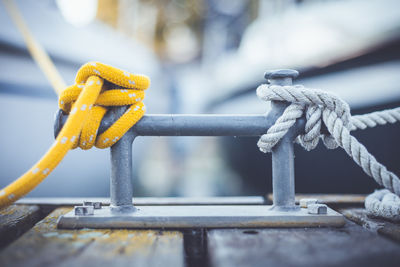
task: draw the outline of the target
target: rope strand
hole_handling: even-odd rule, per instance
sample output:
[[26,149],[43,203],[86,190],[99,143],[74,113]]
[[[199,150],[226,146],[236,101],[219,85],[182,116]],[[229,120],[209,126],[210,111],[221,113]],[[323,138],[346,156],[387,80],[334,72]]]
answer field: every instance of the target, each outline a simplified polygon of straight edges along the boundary
[[397,122],[400,121],[400,107],[396,108],[383,110],[361,115],[358,115],[352,116],[351,120],[353,125],[351,131],[360,129],[363,130],[367,128],[371,128],[375,127],[379,125],[385,125],[389,123],[392,124]]

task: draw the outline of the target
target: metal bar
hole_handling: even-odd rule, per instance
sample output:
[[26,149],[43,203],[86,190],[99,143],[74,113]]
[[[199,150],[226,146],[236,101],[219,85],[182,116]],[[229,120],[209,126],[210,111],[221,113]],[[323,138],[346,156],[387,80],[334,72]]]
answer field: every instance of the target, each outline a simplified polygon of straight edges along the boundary
[[[207,115],[197,114],[153,114],[151,115],[144,115],[141,120],[134,125],[130,131],[135,133],[136,136],[260,136],[265,133],[275,122],[276,118],[269,115],[253,115],[239,115],[233,114],[229,115],[211,114]],[[99,134],[103,132],[111,126],[119,117],[112,112],[108,112],[104,117],[99,128]],[[56,137],[69,116],[59,111],[56,115],[56,120],[54,129]]]
[[[113,211],[129,212],[135,210],[132,201],[133,196],[132,173],[132,143],[135,137],[132,135],[125,134],[119,141],[112,146],[110,150],[111,162],[110,192],[110,206]],[[125,113],[126,107],[121,107],[119,108],[115,108],[111,111],[114,115],[119,116]]]
[[[295,193],[294,170],[294,160],[293,143],[296,136],[296,130],[293,126],[288,132],[272,150],[272,171],[273,193],[273,209],[284,210],[288,210],[299,209],[299,207],[295,205]],[[268,79],[269,83],[283,86],[288,85],[292,85],[292,79],[298,75],[298,71],[285,70],[280,71],[267,72],[265,76]],[[278,101],[272,101],[271,106],[271,116],[277,119],[284,111],[290,103]]]
[[272,149],[272,166],[273,198],[274,208],[285,209],[292,209],[295,205],[294,168],[294,164],[293,139],[289,133],[283,137],[279,143]]
[[186,115],[178,115],[169,114],[165,115],[148,115],[143,117],[131,130],[138,136],[259,136],[263,134],[273,125],[274,121],[266,115]]

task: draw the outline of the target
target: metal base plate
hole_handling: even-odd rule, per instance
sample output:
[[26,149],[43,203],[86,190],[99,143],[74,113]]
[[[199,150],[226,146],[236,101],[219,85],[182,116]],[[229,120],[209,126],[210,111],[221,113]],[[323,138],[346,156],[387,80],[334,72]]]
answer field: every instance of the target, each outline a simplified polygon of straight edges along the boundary
[[221,205],[205,206],[197,205],[195,206],[143,206],[137,207],[135,211],[127,213],[115,212],[109,206],[94,210],[94,215],[80,216],[76,216],[72,211],[59,218],[58,224],[58,228],[67,229],[96,228],[171,228],[239,228],[262,227],[324,227],[329,226],[338,227],[343,226],[345,222],[343,216],[328,207],[327,214],[308,214],[307,209],[302,208],[295,211],[280,211],[272,210],[271,206],[263,205],[247,205],[243,206],[235,205]]

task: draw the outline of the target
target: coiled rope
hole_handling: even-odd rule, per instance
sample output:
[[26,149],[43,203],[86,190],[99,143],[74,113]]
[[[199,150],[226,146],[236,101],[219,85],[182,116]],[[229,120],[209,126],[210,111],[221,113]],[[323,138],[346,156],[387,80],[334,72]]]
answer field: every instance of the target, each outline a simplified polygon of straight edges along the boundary
[[[388,189],[371,195],[366,200],[366,209],[372,215],[388,218],[395,220],[400,218],[400,198],[400,179],[392,172],[388,171],[386,167],[377,161],[355,137],[351,135],[350,131],[400,121],[400,108],[391,109],[351,117],[349,105],[344,101],[334,94],[315,89],[310,89],[300,85],[286,86],[263,84],[257,88],[257,96],[264,101],[285,101],[291,103],[268,131],[259,140],[257,144],[262,152],[271,152],[272,149],[294,124],[298,118],[302,117],[304,113],[306,118],[305,133],[297,137],[296,141],[307,150],[311,150],[316,147],[321,136],[325,145],[329,150],[341,146],[346,152],[369,176],[373,177],[378,184]],[[328,133],[321,133],[322,123],[326,128]]]
[[[89,149],[94,145],[99,148],[105,148],[111,146],[119,140],[145,113],[145,107],[142,101],[144,97],[144,90],[148,88],[150,84],[149,77],[142,75],[137,75],[97,62],[88,63],[81,67],[77,74],[74,85],[66,88],[61,94],[59,100],[59,107],[69,115],[68,119],[53,144],[43,157],[28,171],[15,181],[0,191],[0,208],[7,206],[11,204],[34,189],[41,181],[45,179],[60,162],[71,148],[79,146],[83,149]],[[123,115],[110,127],[97,137],[97,130],[108,106],[124,106],[130,105]],[[104,80],[123,88],[121,89],[104,90],[103,86]]]

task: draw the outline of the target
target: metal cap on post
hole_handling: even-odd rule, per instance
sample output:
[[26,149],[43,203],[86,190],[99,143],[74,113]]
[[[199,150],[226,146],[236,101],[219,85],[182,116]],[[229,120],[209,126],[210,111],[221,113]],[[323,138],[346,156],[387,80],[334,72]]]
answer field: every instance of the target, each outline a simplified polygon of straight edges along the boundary
[[276,83],[274,84],[285,85],[292,85],[292,83],[293,79],[297,78],[299,74],[299,72],[295,70],[289,69],[278,69],[280,70],[275,70],[267,71],[264,75],[265,79],[269,80],[272,84]]
[[[283,211],[290,211],[298,209],[300,208],[295,205],[294,171],[294,158],[293,143],[297,133],[296,127],[292,127],[288,132],[272,150],[272,171],[273,193],[273,205],[272,209]],[[277,70],[267,71],[264,76],[268,81],[269,84],[284,86],[287,85],[292,85],[292,80],[298,76],[299,72],[295,70],[285,69]],[[271,116],[275,118],[275,120],[279,118],[290,103],[279,101],[271,101]]]

